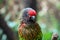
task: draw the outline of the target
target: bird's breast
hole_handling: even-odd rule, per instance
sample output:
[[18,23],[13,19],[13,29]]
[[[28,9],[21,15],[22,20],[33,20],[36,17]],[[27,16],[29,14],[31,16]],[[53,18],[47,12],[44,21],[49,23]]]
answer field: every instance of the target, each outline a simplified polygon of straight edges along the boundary
[[38,34],[40,30],[39,31],[39,26],[33,25],[25,25],[28,27],[26,27],[21,28],[20,26],[19,33],[21,36],[22,37],[26,39],[27,40],[33,40]]

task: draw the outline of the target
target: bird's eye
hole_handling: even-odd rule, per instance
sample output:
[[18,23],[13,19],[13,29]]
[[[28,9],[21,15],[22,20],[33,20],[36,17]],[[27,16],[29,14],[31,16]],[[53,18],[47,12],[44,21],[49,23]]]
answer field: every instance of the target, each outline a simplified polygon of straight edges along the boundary
[[28,12],[26,15],[27,16],[29,16]]
[[27,17],[28,16],[28,12],[25,11],[23,14],[23,17]]

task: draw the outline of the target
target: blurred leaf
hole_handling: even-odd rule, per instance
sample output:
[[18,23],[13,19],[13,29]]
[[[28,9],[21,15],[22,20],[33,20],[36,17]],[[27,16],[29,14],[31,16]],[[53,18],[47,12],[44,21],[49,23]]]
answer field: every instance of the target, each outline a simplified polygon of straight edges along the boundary
[[1,40],[7,40],[7,35],[5,34],[4,33]]
[[56,8],[60,10],[60,2],[59,2],[57,3],[56,4]]
[[51,40],[52,33],[51,32],[47,32],[43,34],[43,40]]
[[0,4],[2,4],[4,0],[0,0]]

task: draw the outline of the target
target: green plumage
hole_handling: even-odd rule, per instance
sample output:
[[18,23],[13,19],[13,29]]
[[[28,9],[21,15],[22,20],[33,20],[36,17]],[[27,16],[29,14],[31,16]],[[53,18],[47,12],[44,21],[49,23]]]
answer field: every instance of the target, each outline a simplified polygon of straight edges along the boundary
[[[21,26],[23,26],[23,25],[20,25],[20,28],[19,28],[19,40],[42,40],[42,32],[41,32],[41,29],[40,26],[37,23],[31,24],[31,25],[27,25],[25,24],[25,27],[21,28]],[[21,28],[21,29],[20,28]]]

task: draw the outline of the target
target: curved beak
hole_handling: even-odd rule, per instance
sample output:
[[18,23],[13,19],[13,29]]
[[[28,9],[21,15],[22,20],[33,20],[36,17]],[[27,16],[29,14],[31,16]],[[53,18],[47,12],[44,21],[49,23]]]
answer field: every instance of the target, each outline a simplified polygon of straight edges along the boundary
[[35,16],[31,16],[30,19],[30,20],[35,21]]
[[32,16],[31,19],[34,20],[35,20],[35,16]]

